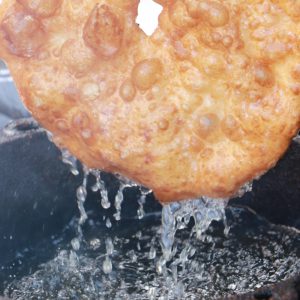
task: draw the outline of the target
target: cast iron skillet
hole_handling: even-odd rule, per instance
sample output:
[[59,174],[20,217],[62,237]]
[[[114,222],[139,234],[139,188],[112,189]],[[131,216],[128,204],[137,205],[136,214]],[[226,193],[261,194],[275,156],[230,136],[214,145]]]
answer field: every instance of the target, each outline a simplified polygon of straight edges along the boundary
[[[0,208],[0,267],[13,259],[18,251],[23,248],[33,246],[41,240],[60,232],[78,211],[75,196],[76,188],[82,183],[82,172],[77,176],[72,175],[68,166],[61,162],[61,152],[48,139],[46,133],[32,118],[15,121],[11,123],[0,132]],[[300,229],[300,137],[296,137],[286,154],[275,167],[253,184],[253,190],[240,198],[231,200],[230,205],[247,206],[274,223],[290,226]],[[259,291],[255,294],[240,296],[234,299],[298,299],[298,293],[295,287],[300,284],[298,279],[292,279],[288,281]],[[131,218],[135,216],[138,205],[132,198],[136,198],[137,189],[132,188],[125,193],[125,202],[122,209],[122,218]],[[145,208],[146,212],[160,211],[161,205],[150,195]],[[112,175],[106,174],[106,181],[108,185],[109,194],[114,194],[118,186],[117,179]],[[101,211],[100,205],[95,200],[95,194],[89,193],[86,206]]]

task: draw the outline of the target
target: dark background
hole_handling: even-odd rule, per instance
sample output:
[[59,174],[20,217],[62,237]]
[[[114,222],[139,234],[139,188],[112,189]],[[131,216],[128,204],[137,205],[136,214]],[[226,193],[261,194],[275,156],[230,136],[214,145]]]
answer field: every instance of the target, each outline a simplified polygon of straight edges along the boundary
[[0,128],[2,128],[11,120],[29,116],[29,114],[23,105],[18,96],[15,86],[7,68],[4,63],[0,59]]

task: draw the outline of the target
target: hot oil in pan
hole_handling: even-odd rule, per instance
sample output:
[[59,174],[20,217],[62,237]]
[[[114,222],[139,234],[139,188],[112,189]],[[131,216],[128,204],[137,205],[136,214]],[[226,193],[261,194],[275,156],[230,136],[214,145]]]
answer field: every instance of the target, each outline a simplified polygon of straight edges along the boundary
[[[53,239],[53,247],[57,249],[55,257],[40,266],[29,275],[25,273],[27,254],[23,253],[16,264],[11,266],[11,274],[18,274],[17,278],[6,288],[5,293],[8,297],[19,299],[215,299],[228,294],[239,294],[251,291],[264,285],[277,282],[288,278],[300,271],[300,234],[296,230],[273,225],[249,210],[240,208],[226,208],[227,200],[202,199],[170,204],[163,207],[162,215],[144,215],[143,205],[146,199],[147,192],[142,190],[137,218],[130,220],[121,220],[120,214],[124,188],[135,185],[121,178],[121,184],[114,203],[116,210],[113,218],[119,222],[113,226],[114,220],[106,219],[102,221],[89,218],[84,208],[86,194],[87,176],[90,171],[85,169],[84,181],[77,191],[78,206],[81,214],[79,221],[73,220],[61,236]],[[101,205],[106,209],[110,207],[104,182],[99,171],[91,170],[97,180],[92,189],[101,193],[102,199]],[[49,244],[41,244],[36,255],[30,258],[32,264],[37,266],[40,255],[49,251]],[[65,161],[70,164],[72,173],[77,174],[75,161],[65,152],[63,156]],[[75,228],[79,234],[69,242],[70,231]],[[86,222],[84,233],[81,225]]]

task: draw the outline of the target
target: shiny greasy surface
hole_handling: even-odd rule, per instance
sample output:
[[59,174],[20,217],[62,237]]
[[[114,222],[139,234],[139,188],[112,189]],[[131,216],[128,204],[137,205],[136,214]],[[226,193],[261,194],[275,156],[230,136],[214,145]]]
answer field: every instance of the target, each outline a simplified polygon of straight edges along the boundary
[[118,172],[153,189],[158,199],[162,201],[170,201],[201,196],[224,197],[233,195],[242,184],[254,178],[273,166],[287,148],[290,140],[299,128],[300,116],[300,6],[297,1],[268,0],[264,1],[229,0],[225,1],[167,0],[157,1],[165,7],[159,19],[159,27],[151,37],[146,37],[135,22],[139,0],[114,0],[108,1],[82,0],[2,0],[0,7],[0,56],[6,60],[25,103],[39,122],[52,132],[56,143],[67,148],[88,166],[112,172]]

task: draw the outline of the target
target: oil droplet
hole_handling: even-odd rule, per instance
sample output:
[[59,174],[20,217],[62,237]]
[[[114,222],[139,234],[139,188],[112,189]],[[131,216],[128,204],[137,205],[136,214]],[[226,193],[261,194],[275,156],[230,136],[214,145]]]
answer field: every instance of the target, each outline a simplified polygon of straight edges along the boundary
[[146,194],[142,194],[140,198],[138,200],[139,207],[137,211],[138,218],[141,219],[143,218],[145,214],[144,209],[144,205],[146,202]]
[[76,176],[79,175],[79,172],[77,164],[77,159],[73,156],[72,156],[68,150],[64,149],[61,150],[62,156],[62,162],[68,165],[69,165],[71,173]]
[[112,271],[112,264],[111,260],[107,255],[104,261],[103,260],[103,264],[102,268],[104,273],[106,274],[110,274]]
[[125,185],[121,183],[119,189],[115,198],[115,203],[114,203],[116,211],[116,214],[115,212],[114,217],[116,221],[120,221],[121,219],[121,205],[124,199],[123,192],[126,186],[127,185]]
[[91,240],[90,243],[90,247],[94,250],[95,250],[99,249],[101,245],[101,241],[99,239],[95,238]]
[[74,251],[78,251],[80,248],[80,242],[78,238],[74,238],[73,240],[72,238],[71,245]]
[[111,221],[109,217],[107,217],[106,222],[106,226],[107,228],[111,228],[112,226],[112,225]]
[[156,250],[154,246],[152,245],[149,252],[149,259],[152,260],[156,258]]
[[111,238],[109,237],[110,238],[106,238],[105,242],[106,246],[106,251],[107,255],[112,255],[114,250],[114,248],[113,243]]

